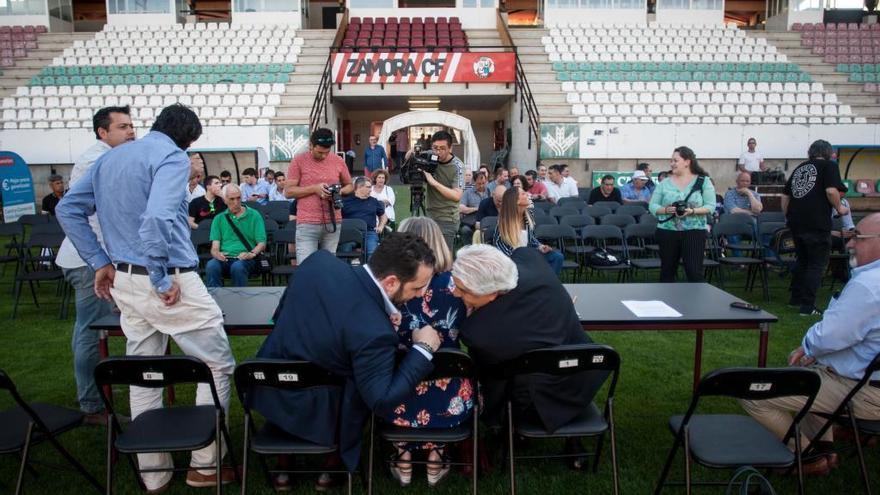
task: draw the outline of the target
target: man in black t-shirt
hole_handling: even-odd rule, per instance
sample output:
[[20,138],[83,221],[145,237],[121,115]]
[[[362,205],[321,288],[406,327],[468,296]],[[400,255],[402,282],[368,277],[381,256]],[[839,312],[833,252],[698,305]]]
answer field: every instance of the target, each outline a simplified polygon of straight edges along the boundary
[[52,192],[43,198],[41,208],[42,212],[54,216],[55,214],[55,208],[60,201],[64,194],[64,184],[62,176],[55,174],[51,174],[48,181]]
[[792,232],[796,251],[796,260],[790,288],[791,293],[789,305],[798,307],[802,316],[822,314],[815,306],[816,293],[829,260],[832,228],[831,213],[832,209],[840,215],[848,213],[848,208],[841,204],[839,187],[842,185],[837,162],[831,161],[832,151],[831,144],[823,140],[816,140],[810,147],[808,153],[809,159],[796,167],[786,183],[782,200],[782,208],[786,215],[787,223]]
[[206,219],[211,219],[228,208],[220,196],[220,192],[222,185],[220,179],[216,176],[211,175],[206,178],[204,183],[206,192],[204,196],[200,196],[195,198],[191,201],[188,210],[189,222],[191,229],[197,229],[199,223]]
[[600,201],[609,201],[623,204],[623,200],[619,189],[615,185],[615,179],[611,174],[603,176],[600,187],[591,190],[587,203],[590,205]]

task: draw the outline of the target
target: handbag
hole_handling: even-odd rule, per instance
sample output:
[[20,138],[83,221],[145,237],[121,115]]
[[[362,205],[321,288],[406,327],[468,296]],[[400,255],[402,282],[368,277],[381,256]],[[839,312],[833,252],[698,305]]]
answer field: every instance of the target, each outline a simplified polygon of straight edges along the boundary
[[588,263],[589,265],[597,267],[603,267],[616,266],[622,264],[623,260],[619,257],[610,253],[604,249],[598,248],[589,254]]
[[[262,252],[255,256],[254,260],[255,264],[255,269],[258,274],[266,274],[272,272],[272,265],[268,257]],[[253,248],[234,223],[228,214],[225,217],[233,231],[248,251],[252,251]]]
[[[726,488],[725,495],[733,495],[737,494],[742,495],[758,494],[763,495],[776,495],[776,493],[767,479],[757,470],[751,466],[742,466],[734,472]],[[739,490],[734,491],[737,484],[739,484]],[[753,485],[758,491],[752,491]]]

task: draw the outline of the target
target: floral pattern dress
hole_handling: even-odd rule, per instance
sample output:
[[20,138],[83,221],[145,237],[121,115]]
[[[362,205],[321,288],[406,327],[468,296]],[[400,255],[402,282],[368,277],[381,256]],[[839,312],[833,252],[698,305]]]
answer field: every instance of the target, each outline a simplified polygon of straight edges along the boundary
[[[454,427],[469,418],[475,400],[473,386],[469,379],[444,379],[424,381],[417,385],[414,395],[405,402],[397,406],[391,415],[384,419],[398,426],[417,428],[437,428]],[[450,272],[442,272],[434,275],[423,298],[415,298],[409,301],[402,310],[401,324],[396,328],[402,347],[412,347],[412,332],[426,325],[430,325],[440,334],[441,348],[459,348],[459,326],[466,314],[466,308],[461,300],[452,294],[454,284]],[[413,444],[406,446],[408,450],[439,448],[436,444]]]

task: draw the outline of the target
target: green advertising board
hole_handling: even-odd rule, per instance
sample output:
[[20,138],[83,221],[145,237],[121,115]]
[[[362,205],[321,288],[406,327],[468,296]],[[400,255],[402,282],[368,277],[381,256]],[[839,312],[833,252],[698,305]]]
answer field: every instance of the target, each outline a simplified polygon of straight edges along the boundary
[[[605,171],[599,170],[594,170],[592,173],[591,187],[599,187],[601,184],[601,178],[606,175],[610,175],[614,177],[616,186],[621,187],[630,181],[633,173],[633,171],[629,171],[609,170]],[[656,175],[652,175],[651,178],[656,184],[657,180]]]

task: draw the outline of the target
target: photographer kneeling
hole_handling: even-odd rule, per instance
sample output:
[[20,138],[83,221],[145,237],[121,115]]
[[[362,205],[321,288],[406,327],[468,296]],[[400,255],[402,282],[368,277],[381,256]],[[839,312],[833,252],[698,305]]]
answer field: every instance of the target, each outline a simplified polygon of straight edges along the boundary
[[341,229],[341,195],[346,195],[352,192],[351,176],[344,161],[332,152],[332,148],[335,143],[333,132],[325,128],[318,128],[310,136],[309,151],[301,153],[294,157],[289,166],[285,188],[285,197],[297,199],[296,255],[297,264],[302,264],[305,259],[320,248],[335,254],[338,245]]
[[[464,182],[464,163],[452,153],[453,141],[452,135],[446,131],[437,131],[431,138],[431,150],[437,158],[437,169],[432,173],[422,171],[429,186],[426,193],[427,202],[426,209],[427,216],[435,221],[440,227],[448,247],[452,250],[455,237],[459,228],[459,203],[463,194]],[[413,152],[408,152],[407,159],[411,156]]]
[[682,260],[688,282],[703,282],[703,263],[707,230],[707,218],[713,213],[715,206],[715,188],[707,173],[700,167],[693,151],[687,147],[678,147],[674,151],[671,161],[672,172],[668,179],[659,183],[653,193],[648,210],[659,219],[656,235],[661,263],[660,282],[675,282],[679,260]]

